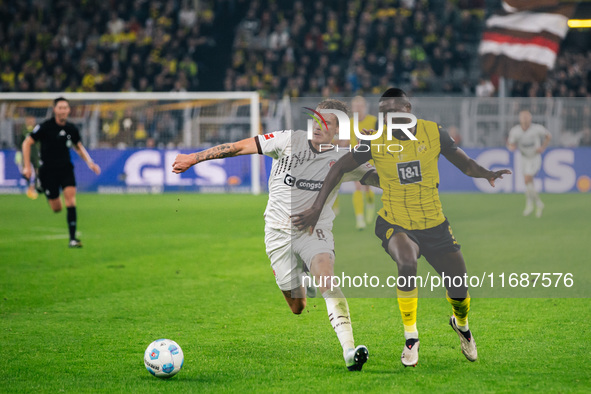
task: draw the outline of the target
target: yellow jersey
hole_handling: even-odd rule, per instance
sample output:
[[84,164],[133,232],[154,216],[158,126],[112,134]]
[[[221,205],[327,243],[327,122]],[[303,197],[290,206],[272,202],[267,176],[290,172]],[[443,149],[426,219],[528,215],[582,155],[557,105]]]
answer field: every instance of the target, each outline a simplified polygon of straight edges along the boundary
[[[389,141],[385,128],[380,138],[371,141],[371,156],[380,179],[380,186],[383,190],[382,201],[384,207],[377,213],[391,224],[400,226],[408,230],[420,230],[432,228],[440,224],[445,220],[438,192],[439,181],[438,164],[440,153],[448,153],[458,148],[445,129],[434,122],[418,119],[416,127],[416,135],[417,141],[408,139],[399,139],[395,137]],[[356,161],[367,161],[369,154],[364,154],[355,153]],[[364,156],[362,160],[356,156]]]
[[[364,129],[372,130],[376,130],[377,124],[377,116],[367,114],[363,119],[359,121],[358,128],[360,132]],[[359,142],[354,132],[354,119],[351,119],[350,136],[350,146],[356,146]]]

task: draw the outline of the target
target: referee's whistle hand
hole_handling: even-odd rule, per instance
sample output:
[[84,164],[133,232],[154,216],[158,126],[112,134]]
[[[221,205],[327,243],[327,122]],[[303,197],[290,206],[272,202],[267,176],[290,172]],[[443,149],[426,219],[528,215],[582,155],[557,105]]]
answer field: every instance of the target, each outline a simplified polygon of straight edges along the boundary
[[29,179],[30,179],[32,174],[32,170],[30,166],[28,166],[24,168],[22,174],[24,178]]
[[99,167],[96,163],[91,163],[87,165],[96,175],[100,175],[101,171],[100,165]]

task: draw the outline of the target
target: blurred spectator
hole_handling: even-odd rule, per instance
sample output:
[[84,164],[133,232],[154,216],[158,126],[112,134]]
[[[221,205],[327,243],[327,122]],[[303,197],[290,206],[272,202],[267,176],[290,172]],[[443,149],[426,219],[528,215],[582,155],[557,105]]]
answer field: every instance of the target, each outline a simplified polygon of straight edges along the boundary
[[495,90],[495,88],[491,81],[483,78],[482,77],[479,81],[478,85],[476,86],[475,91],[477,97],[490,97],[494,94]]
[[461,147],[462,145],[462,140],[458,127],[454,126],[449,126],[448,129],[449,134],[455,142],[457,146]]
[[109,34],[113,35],[117,35],[123,32],[125,25],[124,21],[120,18],[119,17],[116,11],[112,11],[110,19],[107,23],[107,30]]
[[14,71],[12,69],[9,64],[6,64],[1,74],[0,73],[0,78],[2,85],[2,90],[7,91],[11,91],[15,89],[16,81],[16,75]]
[[197,15],[196,11],[189,6],[189,1],[185,0],[181,10],[179,12],[178,17],[178,21],[181,27],[189,29],[195,25],[197,21]]
[[175,142],[175,139],[178,135],[178,131],[176,122],[169,112],[164,112],[158,119],[156,123],[156,128],[154,136],[155,142],[157,146],[162,148],[165,147],[170,146],[170,144]]
[[282,22],[276,26],[274,31],[270,34],[269,38],[268,47],[272,50],[280,50],[286,47],[288,43],[289,39],[289,32],[288,34],[286,23]]
[[118,147],[123,148],[134,145],[134,141],[136,132],[136,128],[138,127],[136,119],[131,108],[126,108],[123,116],[120,121],[120,129],[118,137],[116,141]]
[[591,128],[586,126],[582,132],[579,142],[580,146],[591,146]]

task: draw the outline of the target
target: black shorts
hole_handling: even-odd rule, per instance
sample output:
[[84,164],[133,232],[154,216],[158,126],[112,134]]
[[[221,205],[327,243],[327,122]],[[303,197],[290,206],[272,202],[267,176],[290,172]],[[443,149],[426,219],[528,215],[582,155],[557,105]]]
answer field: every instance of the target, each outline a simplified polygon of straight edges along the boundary
[[49,168],[41,166],[39,170],[39,179],[47,199],[54,199],[59,197],[60,193],[60,188],[63,189],[69,186],[76,186],[76,184],[73,165],[57,168]]
[[381,239],[383,248],[388,252],[388,243],[393,235],[400,232],[404,233],[419,246],[419,251],[420,255],[446,254],[460,250],[460,245],[456,240],[452,233],[451,228],[447,219],[442,223],[435,227],[423,230],[408,230],[396,225],[391,224],[379,215],[376,221],[375,233],[377,237]]

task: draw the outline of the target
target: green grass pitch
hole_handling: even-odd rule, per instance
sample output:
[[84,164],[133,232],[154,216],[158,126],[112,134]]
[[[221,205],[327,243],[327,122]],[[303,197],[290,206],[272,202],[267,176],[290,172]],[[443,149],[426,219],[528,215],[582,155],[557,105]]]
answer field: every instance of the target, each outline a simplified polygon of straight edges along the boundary
[[[78,196],[79,231],[85,247],[75,251],[67,248],[65,213],[52,214],[42,198],[33,202],[22,196],[0,196],[0,339],[2,344],[0,392],[198,392],[209,391],[338,392],[361,391],[388,392],[591,392],[591,309],[588,264],[591,203],[589,194],[543,195],[547,207],[541,219],[521,217],[523,195],[443,194],[444,210],[463,249],[469,271],[515,272],[574,271],[579,298],[473,298],[470,321],[479,349],[479,361],[470,364],[460,352],[458,339],[447,323],[451,306],[442,298],[420,298],[417,321],[421,337],[420,361],[416,368],[404,368],[399,361],[403,343],[401,320],[395,298],[349,298],[356,344],[367,344],[371,356],[360,374],[347,371],[322,298],[311,299],[301,317],[292,315],[276,285],[264,250],[262,217],[267,196],[178,194],[113,196],[84,194]],[[353,267],[356,260],[368,263],[362,268],[395,274],[395,267],[381,248],[371,225],[364,232],[355,232],[350,196],[342,195],[341,212],[335,222],[337,268]],[[143,351],[152,340],[164,337],[178,341],[185,353],[185,365],[178,375],[167,381],[154,378],[143,368]],[[421,259],[421,272],[427,272],[426,263]]]

